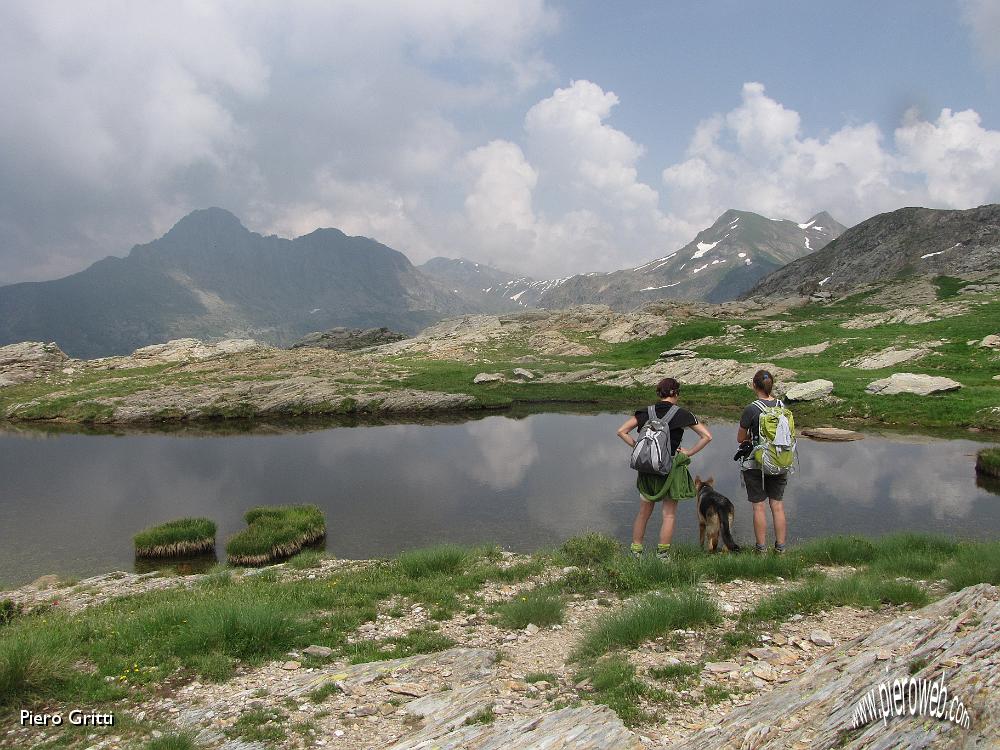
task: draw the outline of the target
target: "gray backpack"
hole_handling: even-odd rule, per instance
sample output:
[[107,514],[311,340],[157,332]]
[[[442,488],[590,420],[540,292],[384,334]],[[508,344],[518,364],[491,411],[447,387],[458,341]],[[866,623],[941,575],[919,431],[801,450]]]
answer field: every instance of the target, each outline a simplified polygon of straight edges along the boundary
[[665,476],[670,473],[673,459],[669,423],[678,410],[678,406],[672,405],[662,420],[657,418],[654,405],[649,405],[648,410],[648,419],[638,440],[633,448],[630,461],[630,467],[642,473],[655,474]]

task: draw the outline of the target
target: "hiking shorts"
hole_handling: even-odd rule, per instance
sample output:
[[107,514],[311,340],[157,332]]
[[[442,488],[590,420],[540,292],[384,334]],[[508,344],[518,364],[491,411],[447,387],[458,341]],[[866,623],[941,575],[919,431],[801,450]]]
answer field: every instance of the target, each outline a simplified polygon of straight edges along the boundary
[[742,472],[749,502],[754,503],[762,502],[768,499],[782,500],[788,479],[786,475],[767,475],[758,470],[751,469]]

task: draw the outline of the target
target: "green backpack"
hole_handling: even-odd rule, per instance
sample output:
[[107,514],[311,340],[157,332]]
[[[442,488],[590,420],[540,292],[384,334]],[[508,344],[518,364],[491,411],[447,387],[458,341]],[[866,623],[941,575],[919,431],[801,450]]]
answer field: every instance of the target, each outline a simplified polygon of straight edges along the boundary
[[764,474],[777,475],[793,473],[797,457],[794,417],[790,409],[785,406],[781,400],[777,400],[775,405],[769,406],[759,399],[753,403],[760,411],[757,443],[752,455]]

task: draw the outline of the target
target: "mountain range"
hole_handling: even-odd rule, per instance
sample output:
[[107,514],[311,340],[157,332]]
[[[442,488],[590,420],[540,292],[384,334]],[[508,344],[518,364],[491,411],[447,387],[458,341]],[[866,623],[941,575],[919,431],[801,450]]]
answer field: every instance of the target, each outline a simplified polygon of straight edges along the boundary
[[682,248],[633,268],[604,273],[587,273],[554,279],[508,278],[492,269],[479,269],[484,282],[480,289],[486,296],[505,298],[524,307],[560,308],[576,304],[606,304],[617,310],[628,310],[657,299],[672,298],[720,302],[737,298],[773,271],[824,246],[843,232],[845,227],[823,211],[802,223],[770,219],[751,212],[729,210]]
[[850,229],[816,252],[792,262],[760,281],[745,296],[808,294],[821,290],[836,294],[850,291],[861,286],[907,276],[944,276],[967,277],[991,271],[1000,271],[1000,204],[990,204],[967,210],[949,210],[909,207],[874,216]]
[[348,236],[336,229],[320,229],[293,240],[248,231],[232,213],[213,207],[186,215],[160,239],[133,248],[126,258],[108,257],[75,274],[53,281],[21,283],[0,287],[0,345],[26,340],[56,341],[69,355],[89,358],[130,352],[135,348],[180,337],[249,337],[279,345],[288,345],[308,333],[338,326],[359,327],[384,326],[410,334],[441,318],[469,311],[470,303],[412,265],[404,254],[368,238]]

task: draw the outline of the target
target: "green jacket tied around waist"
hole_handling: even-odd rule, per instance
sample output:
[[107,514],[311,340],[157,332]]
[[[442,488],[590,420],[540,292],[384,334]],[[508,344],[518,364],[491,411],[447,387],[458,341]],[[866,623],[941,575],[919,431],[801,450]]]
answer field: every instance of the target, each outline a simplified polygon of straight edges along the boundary
[[643,499],[652,502],[668,499],[678,500],[691,498],[695,497],[695,486],[688,467],[690,463],[690,457],[683,453],[678,452],[674,457],[670,473],[666,476],[642,473],[638,473],[636,485]]

